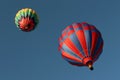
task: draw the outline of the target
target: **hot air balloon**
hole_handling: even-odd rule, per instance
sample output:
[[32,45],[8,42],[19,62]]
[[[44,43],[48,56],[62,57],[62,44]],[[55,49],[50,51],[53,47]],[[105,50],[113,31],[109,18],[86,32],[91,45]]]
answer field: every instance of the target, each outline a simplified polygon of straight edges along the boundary
[[80,23],[73,23],[72,25],[68,26],[62,31],[62,35],[59,38],[59,46],[58,48],[61,53],[62,57],[71,64],[77,66],[88,66],[90,70],[93,70],[93,64],[99,57],[103,50],[103,39],[101,34],[97,28],[93,25],[89,24],[86,22],[82,22]]
[[33,9],[29,8],[26,8],[19,10],[16,15],[15,18],[15,23],[18,28],[23,31],[28,32],[34,30],[39,22],[38,15],[37,14]]

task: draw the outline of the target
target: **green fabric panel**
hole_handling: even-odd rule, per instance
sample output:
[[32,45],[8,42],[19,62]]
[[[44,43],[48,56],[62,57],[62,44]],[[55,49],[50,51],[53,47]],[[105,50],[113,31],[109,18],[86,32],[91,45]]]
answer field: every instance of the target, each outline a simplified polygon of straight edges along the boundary
[[16,16],[15,19],[15,21],[18,21],[19,20]]
[[21,16],[23,16],[24,15],[22,11],[21,10],[18,14]]
[[20,15],[15,18],[18,20],[22,19],[21,18],[21,15]]
[[34,18],[34,13],[32,11],[31,18]]
[[28,12],[28,16],[31,16],[31,10],[29,8]]
[[19,23],[18,22],[18,19],[16,18],[15,17],[15,22]]
[[37,15],[36,13],[34,19],[36,24],[38,24],[39,20]]

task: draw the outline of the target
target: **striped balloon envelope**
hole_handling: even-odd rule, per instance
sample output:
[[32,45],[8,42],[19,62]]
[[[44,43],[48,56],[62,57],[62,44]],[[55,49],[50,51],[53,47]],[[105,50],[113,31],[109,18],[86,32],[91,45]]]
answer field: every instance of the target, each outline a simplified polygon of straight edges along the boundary
[[20,10],[19,10],[16,15],[15,18],[15,23],[17,27],[21,30],[25,32],[29,32],[34,30],[38,24],[39,22],[38,15],[37,14],[33,9],[29,8],[24,8]]
[[71,64],[77,66],[88,66],[90,70],[93,70],[93,64],[99,57],[103,50],[103,41],[102,36],[98,29],[93,25],[86,23],[87,22],[83,22],[81,23],[74,23],[71,25],[66,27],[62,32],[61,36],[59,38],[59,46],[58,48],[61,53],[63,58]]

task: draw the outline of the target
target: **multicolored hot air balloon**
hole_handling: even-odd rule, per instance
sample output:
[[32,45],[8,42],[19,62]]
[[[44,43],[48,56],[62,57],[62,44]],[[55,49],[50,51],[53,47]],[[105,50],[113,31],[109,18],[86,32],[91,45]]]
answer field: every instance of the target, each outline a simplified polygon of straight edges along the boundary
[[59,38],[59,48],[58,48],[62,54],[62,57],[71,64],[73,65],[80,66],[88,66],[90,70],[93,70],[93,66],[92,66],[93,64],[99,57],[102,52],[103,48],[103,40],[101,34],[96,27],[92,25],[85,22],[81,22],[83,23],[75,23],[69,26],[63,30],[62,34]]
[[26,8],[19,10],[15,17],[15,23],[18,28],[23,31],[28,32],[34,30],[39,22],[38,16],[35,11],[29,8]]

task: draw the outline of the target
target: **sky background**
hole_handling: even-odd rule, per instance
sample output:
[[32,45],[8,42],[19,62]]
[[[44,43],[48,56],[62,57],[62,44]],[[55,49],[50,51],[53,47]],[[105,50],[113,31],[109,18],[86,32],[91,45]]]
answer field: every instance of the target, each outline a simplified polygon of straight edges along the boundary
[[[0,80],[120,80],[120,57],[119,59],[120,53],[120,47],[119,49],[120,41],[120,6],[120,0],[0,0],[0,55]],[[58,39],[61,34],[62,30],[67,26],[75,22],[83,22],[85,21],[94,25],[99,29],[102,34],[104,41],[104,49],[102,54],[100,57],[94,65],[94,69],[95,70],[91,71],[86,67],[79,67],[73,66],[69,64],[64,60],[62,59],[61,54],[58,50]],[[36,29],[34,31],[30,32],[24,32],[19,30],[16,26],[14,22],[14,18],[18,10],[19,10],[26,7],[31,8],[35,10],[39,16],[40,22]]]

